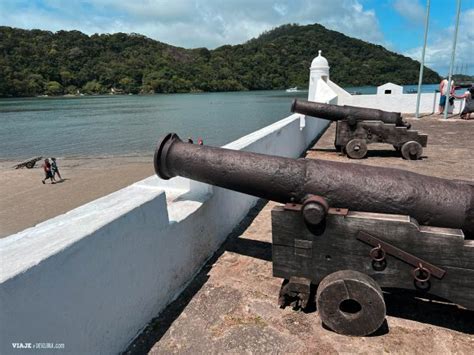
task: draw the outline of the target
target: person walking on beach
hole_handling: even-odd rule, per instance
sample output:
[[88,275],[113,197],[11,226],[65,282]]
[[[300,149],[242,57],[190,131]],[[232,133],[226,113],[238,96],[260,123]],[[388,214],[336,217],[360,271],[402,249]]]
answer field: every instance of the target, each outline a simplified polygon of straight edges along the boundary
[[52,157],[51,160],[52,160],[51,165],[51,167],[53,178],[54,179],[56,175],[57,174],[60,180],[63,180],[59,172],[59,170],[56,162],[56,158]]
[[49,159],[45,159],[44,162],[44,164],[42,166],[45,173],[45,177],[42,181],[43,184],[45,184],[45,182],[48,178],[49,179],[51,180],[51,184],[55,184],[55,180],[52,173],[51,166]]
[[[443,113],[446,105],[447,97],[448,84],[448,80],[446,78],[441,81],[441,82],[439,86],[439,90],[441,94],[440,98],[439,107],[438,113],[441,114]],[[451,80],[450,95],[450,96],[453,95],[455,90],[454,85],[454,80]]]

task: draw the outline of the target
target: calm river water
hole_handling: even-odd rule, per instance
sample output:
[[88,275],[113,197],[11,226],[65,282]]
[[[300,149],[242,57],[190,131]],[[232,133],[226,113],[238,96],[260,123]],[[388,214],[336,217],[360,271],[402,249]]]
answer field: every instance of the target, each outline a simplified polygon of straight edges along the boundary
[[[204,138],[205,144],[220,146],[288,116],[291,103],[294,97],[306,98],[308,92],[288,93],[281,91],[258,91],[248,92],[155,95],[147,96],[91,96],[68,98],[34,98],[0,99],[0,160],[7,160],[28,158],[36,155],[65,157],[131,155],[151,155],[157,140],[162,134],[175,131],[183,139],[192,136],[196,142],[198,137]],[[375,93],[375,88],[348,88],[349,92]]]

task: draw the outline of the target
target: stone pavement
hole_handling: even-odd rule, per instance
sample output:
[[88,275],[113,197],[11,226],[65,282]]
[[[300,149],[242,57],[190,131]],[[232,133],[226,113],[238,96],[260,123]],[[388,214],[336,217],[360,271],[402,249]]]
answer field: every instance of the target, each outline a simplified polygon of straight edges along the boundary
[[[453,305],[413,298],[408,295],[386,293],[387,316],[386,323],[374,335],[367,337],[350,337],[339,335],[322,326],[314,305],[306,312],[278,308],[277,301],[281,280],[272,277],[270,211],[277,203],[261,201],[248,215],[229,237],[226,242],[179,297],[165,311],[152,321],[146,329],[125,352],[131,354],[154,353],[280,353],[284,352],[322,354],[357,353],[401,353],[428,354],[471,353],[474,346],[474,312],[461,309]],[[444,123],[435,118],[427,118],[412,122],[413,126],[430,135],[423,159],[419,161],[403,161],[390,146],[377,146],[370,150],[369,159],[351,162],[374,165],[397,167],[421,173],[445,177],[474,180],[473,144],[474,122],[457,121]],[[332,126],[308,153],[308,157],[345,161],[349,160],[333,150],[334,129]]]

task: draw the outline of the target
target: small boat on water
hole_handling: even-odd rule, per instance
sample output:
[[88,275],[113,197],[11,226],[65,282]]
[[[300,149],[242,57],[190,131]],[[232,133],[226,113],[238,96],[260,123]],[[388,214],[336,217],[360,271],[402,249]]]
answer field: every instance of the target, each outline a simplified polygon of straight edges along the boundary
[[287,89],[286,88],[286,92],[298,92],[298,87],[292,87]]

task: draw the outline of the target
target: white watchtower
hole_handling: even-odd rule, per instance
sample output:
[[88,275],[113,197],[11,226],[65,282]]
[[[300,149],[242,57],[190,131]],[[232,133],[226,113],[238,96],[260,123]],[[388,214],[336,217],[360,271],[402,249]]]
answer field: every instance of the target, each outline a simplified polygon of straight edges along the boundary
[[314,101],[318,82],[320,78],[327,83],[329,78],[329,67],[327,59],[321,55],[322,51],[320,49],[318,52],[318,56],[314,58],[311,64],[310,71],[310,80],[308,96],[308,100]]

